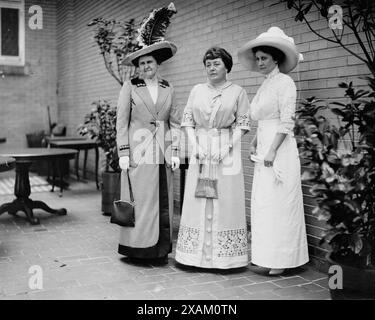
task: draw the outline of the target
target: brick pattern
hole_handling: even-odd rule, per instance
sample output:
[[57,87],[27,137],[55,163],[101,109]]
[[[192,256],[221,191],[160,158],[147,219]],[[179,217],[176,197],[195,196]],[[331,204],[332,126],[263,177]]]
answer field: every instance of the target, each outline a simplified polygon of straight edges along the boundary
[[[6,214],[0,216],[0,300],[45,300],[63,300],[67,299],[82,300],[92,299],[111,300],[121,299],[132,300],[136,299],[147,300],[238,300],[262,299],[266,300],[317,299],[331,299],[327,285],[327,275],[316,271],[308,265],[295,269],[285,276],[269,277],[256,274],[249,268],[240,268],[229,270],[205,269],[189,267],[178,264],[174,260],[179,219],[177,212],[174,216],[173,251],[169,256],[168,264],[164,265],[134,263],[117,253],[119,227],[109,223],[109,217],[103,216],[100,211],[100,191],[96,191],[95,183],[72,182],[69,190],[65,191],[61,199],[57,193],[48,192],[32,194],[32,198],[44,201],[53,208],[64,207],[69,211],[66,216],[52,215],[40,210],[35,210],[34,214],[40,219],[41,225],[31,226],[24,218],[24,213],[19,213],[17,217]],[[28,284],[31,275],[27,272],[32,265],[41,266],[43,274],[43,289],[31,289]],[[14,196],[0,196],[0,204],[12,200]]]

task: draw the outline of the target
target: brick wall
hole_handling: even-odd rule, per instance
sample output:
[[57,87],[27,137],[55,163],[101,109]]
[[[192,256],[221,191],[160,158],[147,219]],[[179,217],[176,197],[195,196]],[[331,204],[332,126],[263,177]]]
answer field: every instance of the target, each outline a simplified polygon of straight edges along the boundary
[[[44,130],[48,131],[49,126],[48,123],[47,106],[50,105],[52,121],[56,121],[57,117],[57,97],[56,93],[57,83],[56,16],[56,7],[55,0],[25,0],[25,58],[26,64],[25,68],[17,68],[18,74],[12,73],[12,68],[0,66],[0,70],[6,69],[7,71],[4,78],[0,78],[0,103],[1,119],[0,136],[7,137],[7,145],[22,147],[26,145],[26,133],[31,133],[40,130]],[[29,15],[28,10],[31,5],[39,5],[43,10],[43,30],[31,30],[28,26]]]
[[[277,0],[258,1],[254,0],[174,0],[178,13],[174,16],[166,37],[178,45],[178,51],[175,57],[161,67],[161,74],[174,84],[176,90],[177,98],[182,109],[192,87],[197,83],[205,81],[205,74],[202,63],[202,56],[210,46],[218,45],[223,47],[233,54],[234,62],[233,70],[229,76],[230,80],[244,87],[252,98],[263,78],[247,71],[238,62],[236,52],[246,41],[252,39],[272,26],[280,26],[288,35],[293,37],[305,60],[291,76],[296,80],[300,98],[316,95],[322,98],[334,99],[340,97],[344,91],[336,86],[339,82],[353,79],[357,83],[364,84],[356,77],[367,73],[366,68],[356,59],[352,57],[344,50],[312,34],[305,25],[294,21],[293,13],[286,9],[284,4],[273,5]],[[112,18],[123,20],[134,18],[139,22],[149,10],[170,3],[166,1],[152,0],[145,1],[137,0],[119,1],[121,0],[103,1],[95,0],[89,1],[57,0],[58,75],[58,90],[59,120],[68,124],[68,134],[74,134],[77,126],[82,120],[85,113],[89,111],[91,102],[100,98],[105,98],[115,103],[117,99],[120,87],[105,69],[102,59],[92,38],[92,31],[86,26],[90,20],[97,17]],[[305,201],[305,208],[310,254],[315,257],[321,257],[325,254],[318,244],[320,234],[325,226],[312,215],[313,200],[309,195],[308,186],[304,185]],[[243,142],[243,161],[245,174],[247,214],[249,218],[252,175],[253,168],[247,157],[248,143],[255,131],[255,122],[251,133],[246,136]],[[324,35],[329,35],[330,31],[325,23],[317,21],[317,14],[312,12],[313,25],[319,28]],[[353,43],[353,38],[344,35],[345,42]],[[178,187],[175,198],[179,200]],[[176,187],[180,186],[176,177]],[[356,45],[351,48],[358,51]]]

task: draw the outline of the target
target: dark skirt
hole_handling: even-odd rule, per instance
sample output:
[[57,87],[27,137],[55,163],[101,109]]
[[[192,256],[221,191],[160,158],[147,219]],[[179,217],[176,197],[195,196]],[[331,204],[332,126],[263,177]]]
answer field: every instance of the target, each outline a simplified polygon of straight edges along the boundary
[[159,235],[158,242],[153,246],[145,248],[135,248],[119,244],[118,253],[126,256],[132,258],[145,259],[149,259],[162,258],[167,256],[172,250],[172,242],[170,229],[169,208],[168,189],[167,176],[165,164],[160,164],[159,167]]

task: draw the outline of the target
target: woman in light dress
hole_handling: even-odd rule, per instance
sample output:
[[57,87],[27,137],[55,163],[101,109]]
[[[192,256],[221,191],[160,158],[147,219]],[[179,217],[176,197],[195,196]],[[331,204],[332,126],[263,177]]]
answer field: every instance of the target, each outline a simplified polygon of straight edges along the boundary
[[301,186],[299,153],[293,133],[296,98],[296,87],[294,81],[287,74],[296,67],[300,57],[293,40],[289,37],[278,27],[271,27],[267,32],[263,33],[255,39],[245,44],[238,52],[238,57],[241,64],[251,71],[259,72],[266,76],[251,103],[250,111],[251,119],[258,122],[257,133],[250,147],[251,160],[255,162],[254,174],[251,199],[251,260],[253,264],[265,268],[270,275],[281,275],[286,269],[304,265],[309,259],[303,205],[303,199]]
[[[227,80],[227,75],[231,70],[233,64],[231,55],[223,48],[213,47],[206,52],[203,58],[203,63],[207,73],[207,82],[195,85],[191,91],[184,111],[181,127],[185,127],[191,144],[193,148],[186,180],[186,186],[176,250],[176,261],[182,264],[205,268],[217,268],[226,269],[246,266],[248,262],[247,227],[246,223],[244,181],[241,160],[241,136],[250,129],[249,114],[249,102],[245,90],[239,86]],[[205,179],[210,182],[206,185],[199,185],[199,177],[201,182]]]

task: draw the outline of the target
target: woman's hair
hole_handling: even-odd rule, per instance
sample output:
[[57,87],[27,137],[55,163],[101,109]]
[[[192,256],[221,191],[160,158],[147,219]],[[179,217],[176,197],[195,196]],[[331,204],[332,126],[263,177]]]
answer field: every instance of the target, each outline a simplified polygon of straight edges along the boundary
[[278,64],[281,64],[285,59],[285,55],[282,51],[277,48],[270,46],[259,46],[252,48],[252,50],[254,55],[255,55],[257,51],[261,51],[272,56],[273,60],[277,61]]
[[221,58],[226,68],[228,73],[231,71],[233,65],[233,61],[232,57],[225,49],[218,47],[213,47],[209,49],[208,49],[204,55],[203,59],[203,63],[205,66],[206,60],[211,60],[219,58]]
[[144,56],[152,56],[156,61],[159,66],[161,63],[162,62],[158,60],[158,55],[156,55],[151,52],[151,53],[146,54],[138,57],[131,62],[135,65],[133,66],[139,67],[139,59]]

